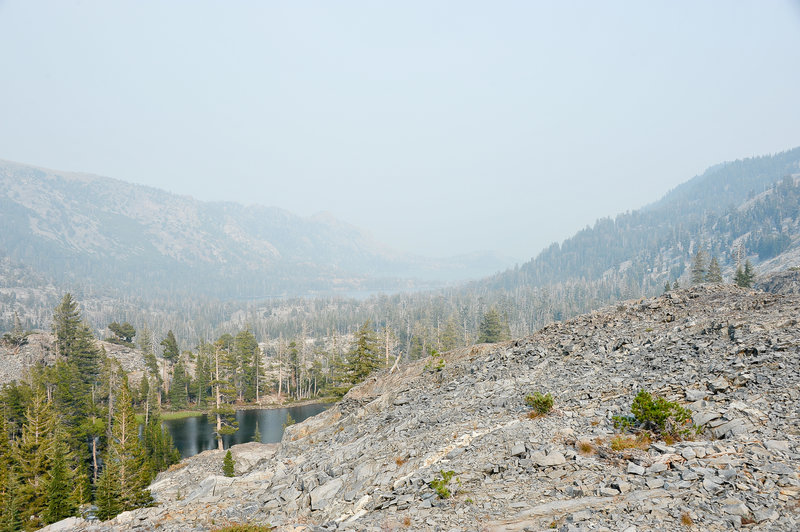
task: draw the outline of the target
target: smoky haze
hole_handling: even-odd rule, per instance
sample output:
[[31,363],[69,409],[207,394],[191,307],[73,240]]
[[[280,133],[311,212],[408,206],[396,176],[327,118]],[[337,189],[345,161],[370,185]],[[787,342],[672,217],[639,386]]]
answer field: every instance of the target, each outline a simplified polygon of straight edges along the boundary
[[776,152],[800,145],[800,68],[800,11],[796,2],[725,2],[513,2],[291,3],[6,1],[0,4],[0,158],[65,170],[92,172],[208,200],[227,200],[277,206],[305,216],[324,211],[367,230],[392,248],[439,257],[487,249],[523,261],[553,241],[563,239],[597,218],[642,206],[719,161]]

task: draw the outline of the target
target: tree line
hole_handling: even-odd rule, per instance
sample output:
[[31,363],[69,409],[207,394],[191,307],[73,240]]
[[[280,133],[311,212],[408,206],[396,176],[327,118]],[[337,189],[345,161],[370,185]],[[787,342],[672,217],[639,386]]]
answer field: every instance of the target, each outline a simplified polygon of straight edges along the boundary
[[155,475],[180,459],[168,433],[163,430],[157,410],[152,411],[140,437],[134,406],[134,398],[127,376],[118,363],[99,348],[75,301],[67,293],[53,313],[53,330],[55,337],[56,361],[53,366],[34,366],[23,381],[4,385],[0,392],[0,505],[0,530],[33,530],[73,515],[91,503],[97,505],[97,518],[108,519],[121,512],[148,504],[151,497],[146,488]]

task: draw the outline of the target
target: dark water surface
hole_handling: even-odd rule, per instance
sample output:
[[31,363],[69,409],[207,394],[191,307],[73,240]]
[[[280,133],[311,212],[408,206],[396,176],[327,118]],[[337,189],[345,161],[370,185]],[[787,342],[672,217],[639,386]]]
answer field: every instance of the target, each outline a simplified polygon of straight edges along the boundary
[[[302,421],[323,411],[328,408],[331,404],[311,404],[302,406],[274,409],[252,409],[236,411],[236,419],[239,423],[239,430],[232,435],[223,435],[223,442],[226,449],[232,445],[253,441],[257,422],[261,437],[261,443],[271,443],[280,441],[283,434],[283,425],[286,421],[287,413],[297,422]],[[205,450],[218,448],[214,432],[215,428],[215,418],[212,414],[179,419],[163,421],[164,426],[170,431],[176,447],[184,458],[197,454]]]

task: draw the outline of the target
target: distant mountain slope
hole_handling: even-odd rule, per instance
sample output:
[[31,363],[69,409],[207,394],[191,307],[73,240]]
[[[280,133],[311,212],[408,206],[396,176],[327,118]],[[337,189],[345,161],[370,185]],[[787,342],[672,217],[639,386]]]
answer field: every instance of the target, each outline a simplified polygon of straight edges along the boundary
[[[277,208],[229,203],[207,203],[155,189],[93,175],[55,171],[0,160],[0,244],[4,254],[59,282],[73,283],[87,280],[95,286],[115,287],[124,292],[165,294],[196,293],[224,298],[258,297],[408,288],[414,286],[434,286],[428,282],[480,276],[498,270],[505,264],[482,256],[438,261],[394,253],[361,231],[326,214],[304,218]],[[423,280],[410,285],[411,279]]]
[[510,289],[517,286],[540,287],[556,283],[601,280],[610,276],[635,289],[626,295],[634,296],[649,292],[683,275],[692,256],[701,247],[709,256],[714,254],[729,273],[739,261],[749,257],[757,264],[800,245],[799,191],[796,178],[789,177],[800,173],[800,147],[783,153],[717,165],[670,192],[662,199],[642,209],[600,220],[560,244],[553,244],[520,268],[499,274],[484,283],[489,287]]

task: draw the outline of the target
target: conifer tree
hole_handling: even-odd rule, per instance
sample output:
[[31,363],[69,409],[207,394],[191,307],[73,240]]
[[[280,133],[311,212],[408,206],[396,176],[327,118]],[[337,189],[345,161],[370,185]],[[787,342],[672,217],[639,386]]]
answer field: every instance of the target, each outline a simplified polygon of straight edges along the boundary
[[693,286],[705,282],[707,269],[705,259],[705,253],[699,248],[693,259],[691,273],[691,282]]
[[445,323],[443,330],[440,336],[440,347],[443,352],[451,350],[462,345],[460,326],[455,316],[451,316]]
[[216,435],[219,449],[223,450],[223,436],[232,434],[238,430],[238,424],[235,420],[235,411],[229,402],[235,397],[236,391],[229,380],[233,339],[230,334],[224,334],[215,342],[214,361],[214,379],[211,384],[215,395],[215,406],[213,412],[216,418]]
[[9,526],[12,520],[11,512],[16,511],[15,506],[17,497],[16,488],[16,479],[11,467],[13,463],[12,449],[8,435],[9,435],[8,426],[5,416],[0,416],[0,530],[14,530]]
[[262,436],[260,431],[259,428],[259,424],[257,419],[253,437],[253,441],[259,443],[261,443]]
[[45,514],[45,523],[53,523],[76,514],[77,506],[73,497],[72,484],[74,475],[68,464],[69,452],[64,442],[59,440],[54,445],[52,460],[47,486],[47,508]]
[[165,470],[170,466],[180,461],[180,453],[174,446],[172,437],[168,430],[165,430],[162,424],[160,416],[156,410],[150,417],[144,429],[144,447],[150,472],[151,481],[157,472]]
[[170,385],[169,394],[169,398],[172,408],[178,410],[186,408],[188,399],[187,386],[187,376],[184,363],[182,357],[179,357],[177,362],[174,367],[173,372],[172,384]]
[[223,463],[223,474],[227,477],[231,477],[235,476],[234,465],[235,463],[232,457],[232,454],[230,450],[228,450],[224,458]]
[[248,328],[239,332],[234,339],[234,346],[233,350],[234,360],[231,365],[234,372],[234,383],[240,400],[252,400],[256,397],[255,386],[257,375],[256,361],[257,355],[257,351],[260,355],[260,349],[254,335]]
[[0,529],[4,532],[18,531],[23,529],[23,515],[20,507],[19,488],[20,484],[15,475],[9,475],[8,484],[0,502],[2,506],[0,509]]
[[[130,510],[147,504],[150,500],[150,494],[145,489],[150,479],[150,469],[147,463],[144,449],[138,437],[138,429],[127,379],[123,378],[117,397],[117,404],[111,429],[111,436],[106,454],[104,471],[100,483],[105,491],[103,497],[116,497],[120,511]],[[106,511],[110,513],[116,508],[110,501],[106,501]]]
[[48,483],[48,473],[52,466],[52,460],[56,445],[55,437],[56,423],[55,417],[42,392],[36,392],[27,411],[20,439],[15,444],[13,456],[16,467],[16,475],[19,481],[18,497],[17,498],[22,517],[27,526],[38,528],[44,525],[44,519],[48,501],[47,493]]
[[745,263],[744,274],[744,278],[747,284],[745,285],[748,287],[752,287],[755,281],[756,276],[755,271],[749,259],[747,259]]
[[180,351],[178,346],[177,341],[172,330],[169,330],[166,337],[162,340],[160,344],[163,348],[163,358],[171,362],[175,362],[180,355]]
[[742,268],[741,263],[737,268],[734,278],[735,284],[741,287],[750,288],[752,287],[755,277],[755,273],[751,263],[750,263],[749,258],[746,262],[744,269]]
[[723,280],[720,266],[717,260],[716,256],[712,256],[706,275],[705,281],[709,283],[722,283]]
[[375,332],[372,330],[370,321],[368,319],[359,329],[356,333],[353,345],[350,351],[347,355],[347,372],[350,382],[353,384],[363,381],[368,375],[381,366],[380,347]]
[[53,319],[53,328],[56,338],[56,346],[59,356],[64,357],[68,357],[74,353],[74,343],[78,335],[78,330],[82,320],[80,312],[77,304],[72,298],[71,293],[66,293],[62,298],[61,303],[55,308]]
[[479,326],[479,332],[478,343],[492,343],[509,340],[511,336],[507,316],[503,316],[498,312],[496,308],[492,307],[484,315]]
[[101,521],[105,521],[114,517],[123,511],[123,507],[121,503],[121,489],[117,477],[118,475],[116,463],[110,463],[106,465],[97,482],[96,487],[95,503],[98,508],[96,515]]

